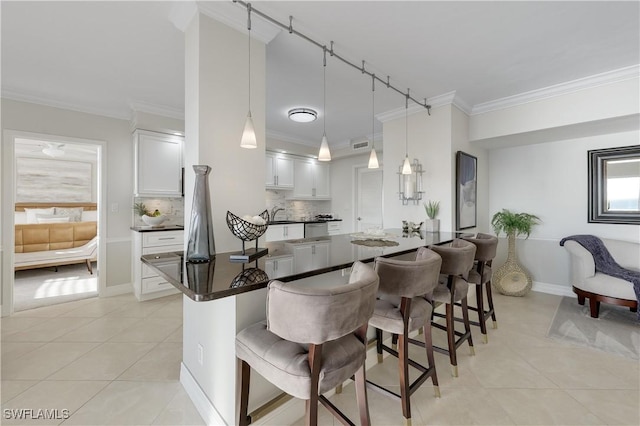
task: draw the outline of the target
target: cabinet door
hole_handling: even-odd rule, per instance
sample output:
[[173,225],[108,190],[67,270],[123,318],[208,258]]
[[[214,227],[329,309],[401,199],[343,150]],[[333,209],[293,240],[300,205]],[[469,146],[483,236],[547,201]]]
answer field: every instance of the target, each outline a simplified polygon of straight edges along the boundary
[[304,224],[294,224],[292,225],[286,225],[286,232],[285,239],[289,240],[294,239],[299,239],[304,238]]
[[315,170],[314,183],[314,189],[315,187],[314,196],[317,198],[330,198],[330,166],[327,164],[316,164]]
[[312,245],[298,245],[293,247],[294,269],[295,273],[300,273],[308,271],[313,269],[313,258]]
[[283,188],[294,188],[294,162],[292,159],[283,157],[276,157],[275,160],[277,181],[276,182],[276,186]]
[[265,158],[265,168],[266,172],[265,177],[266,178],[265,183],[267,187],[272,187],[276,185],[276,170],[275,159],[273,155],[267,154]]
[[270,279],[275,279],[291,275],[293,274],[293,256],[288,257],[284,257],[276,259],[270,259],[265,261],[265,271]]
[[136,131],[135,136],[135,192],[137,196],[182,197],[182,160],[183,138],[159,133]]
[[266,242],[280,241],[285,239],[285,234],[284,230],[286,225],[269,225],[265,233],[265,238]]
[[293,193],[294,197],[310,198],[313,196],[314,178],[314,164],[308,161],[302,160],[295,160],[294,165],[295,184]]
[[322,244],[314,244],[312,247],[312,268],[317,269],[327,267],[329,264],[329,243],[324,243]]

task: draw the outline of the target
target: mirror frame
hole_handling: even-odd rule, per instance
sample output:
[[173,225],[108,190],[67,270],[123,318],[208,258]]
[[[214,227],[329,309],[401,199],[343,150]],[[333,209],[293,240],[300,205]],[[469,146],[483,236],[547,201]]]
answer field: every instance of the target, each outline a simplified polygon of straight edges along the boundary
[[618,211],[612,212],[607,211],[606,206],[606,188],[604,170],[604,165],[607,160],[640,157],[640,145],[602,149],[588,151],[588,223],[595,223],[624,224],[640,224],[640,211],[634,212],[622,212]]

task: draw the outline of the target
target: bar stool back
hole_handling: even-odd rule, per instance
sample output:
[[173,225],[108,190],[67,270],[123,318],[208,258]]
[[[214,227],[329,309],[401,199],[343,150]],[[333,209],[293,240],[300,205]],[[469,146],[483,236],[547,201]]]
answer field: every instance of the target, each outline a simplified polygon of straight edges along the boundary
[[353,265],[349,284],[328,288],[311,288],[296,284],[270,281],[267,292],[267,321],[255,324],[241,331],[236,338],[236,355],[241,365],[240,403],[238,421],[239,425],[247,425],[252,421],[248,415],[248,404],[250,373],[251,368],[285,392],[297,398],[306,400],[306,425],[317,425],[318,401],[343,422],[351,421],[322,395],[355,375],[360,421],[363,426],[370,424],[365,382],[366,328],[374,309],[378,285],[378,277],[370,266],[357,262]]
[[[378,362],[382,362],[383,350],[398,358],[399,366],[400,395],[370,381],[367,382],[372,389],[401,401],[402,411],[406,425],[411,423],[410,395],[423,383],[431,377],[436,396],[440,396],[434,359],[430,324],[432,305],[421,296],[431,292],[437,284],[441,261],[440,256],[428,249],[421,260],[406,261],[383,258],[376,258],[375,269],[379,276],[380,282],[375,309],[369,323],[376,331],[376,345],[378,356]],[[408,357],[409,332],[423,328],[428,366],[421,365]],[[383,344],[383,330],[399,337],[398,351]],[[409,364],[421,372],[420,376],[411,383],[409,376]]]

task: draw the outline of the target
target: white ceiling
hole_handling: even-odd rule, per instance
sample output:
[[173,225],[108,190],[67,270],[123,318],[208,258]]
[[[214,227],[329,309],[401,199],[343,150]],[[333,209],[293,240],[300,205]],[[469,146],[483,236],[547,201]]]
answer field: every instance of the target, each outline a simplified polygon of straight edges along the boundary
[[[335,40],[335,51],[358,65],[365,59],[367,69],[383,76],[390,75],[392,83],[403,89],[410,87],[415,98],[431,98],[454,91],[459,102],[470,109],[483,103],[622,68],[640,64],[640,2],[632,1],[441,2],[421,1],[285,2],[257,1],[252,5],[284,23],[293,14],[294,28],[325,44]],[[129,119],[133,108],[180,118],[184,108],[184,34],[170,22],[175,18],[175,2],[2,2],[2,96],[33,101]],[[310,124],[293,123],[286,118],[286,110],[299,106],[322,109],[322,50],[283,30],[267,45],[267,134],[307,144],[318,144],[322,133],[322,111],[318,121]],[[327,67],[327,135],[333,147],[371,135],[371,79],[329,57]],[[376,113],[404,107],[404,97],[378,85],[376,92]],[[237,12],[240,22],[246,21],[246,12],[238,3],[224,6]],[[375,133],[381,132],[381,123],[375,122]],[[203,9],[210,9],[208,2],[200,2]]]

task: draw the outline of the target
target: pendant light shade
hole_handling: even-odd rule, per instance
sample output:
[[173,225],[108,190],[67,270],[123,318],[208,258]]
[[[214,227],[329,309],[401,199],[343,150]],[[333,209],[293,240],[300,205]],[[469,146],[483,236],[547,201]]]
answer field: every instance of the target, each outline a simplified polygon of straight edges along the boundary
[[325,134],[323,134],[322,140],[318,156],[318,160],[321,161],[331,161],[331,156],[327,139]]
[[412,172],[410,161],[408,155],[405,158],[402,169],[402,174],[405,175],[410,175]]
[[402,175],[409,175],[412,173],[410,160],[408,154],[408,140],[409,142],[408,133],[408,110],[409,90],[407,93],[405,103],[405,144],[406,142],[405,151],[406,157],[405,157],[402,168]]
[[248,19],[247,23],[248,31],[248,101],[249,109],[241,139],[241,144],[239,145],[243,148],[252,149],[257,148],[257,139],[251,113],[251,4],[247,3]]
[[376,152],[374,148],[372,148],[369,159],[368,168],[371,169],[375,169],[379,168],[379,165]]
[[245,123],[245,124],[241,140],[241,148],[253,149],[257,148],[257,141],[253,122],[250,110]]

